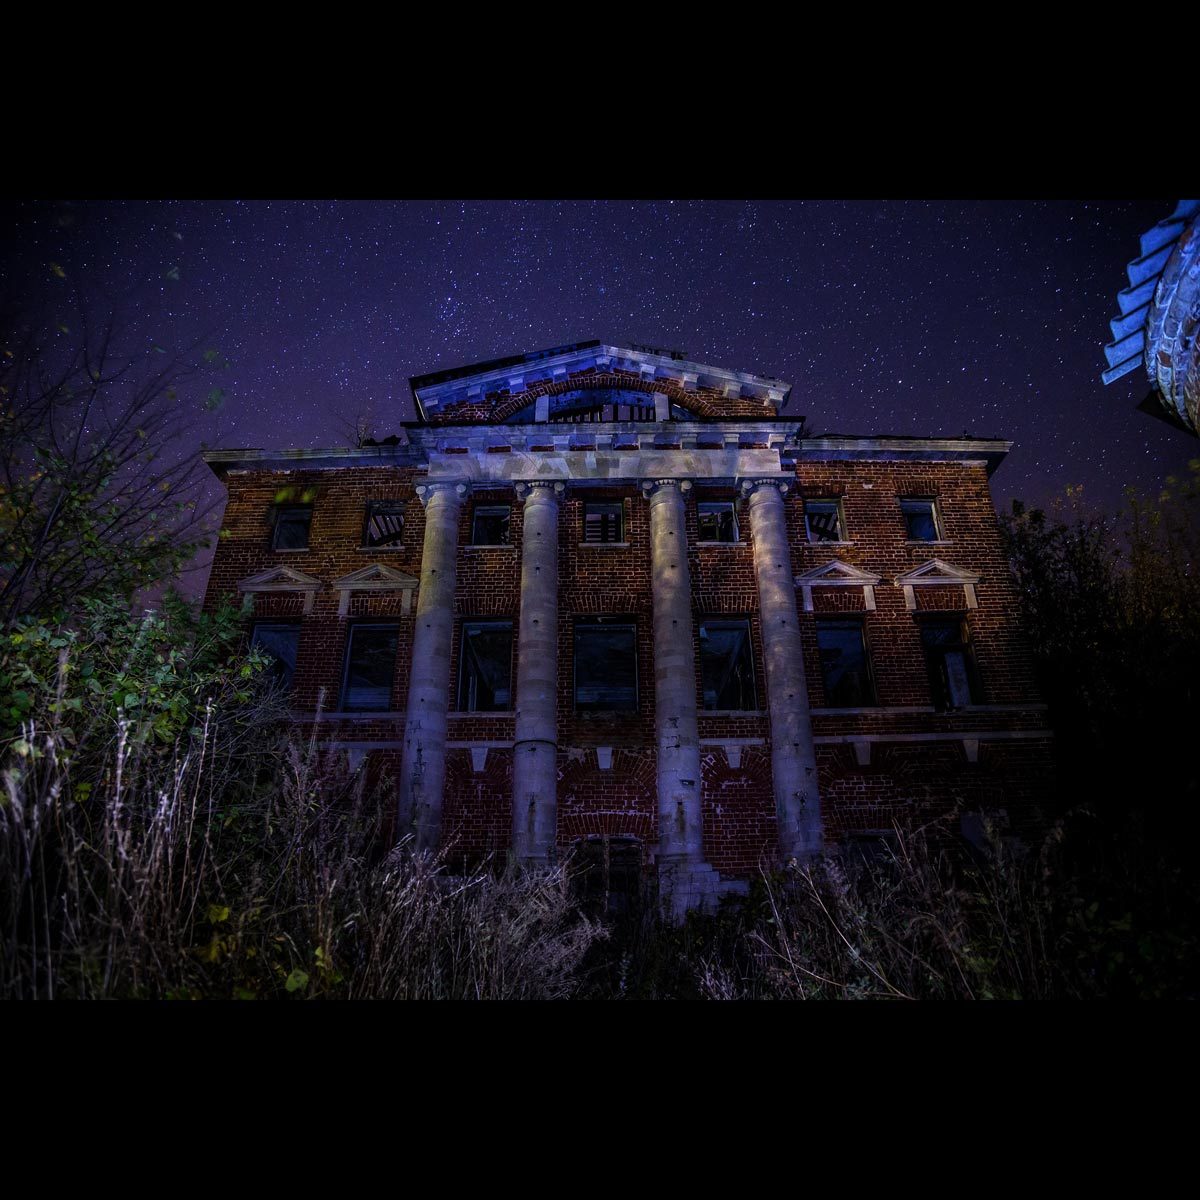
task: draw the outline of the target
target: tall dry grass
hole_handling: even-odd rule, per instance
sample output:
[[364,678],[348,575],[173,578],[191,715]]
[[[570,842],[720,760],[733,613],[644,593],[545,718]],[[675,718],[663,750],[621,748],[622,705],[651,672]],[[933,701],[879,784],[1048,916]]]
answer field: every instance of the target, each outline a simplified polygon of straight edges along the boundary
[[130,738],[130,723],[123,715],[81,787],[82,759],[65,754],[54,729],[27,724],[19,753],[9,750],[0,813],[0,996],[7,998],[262,998],[266,997],[552,999],[572,994],[585,952],[605,931],[575,910],[565,872],[511,874],[490,863],[466,877],[448,875],[444,860],[412,855],[404,844],[382,855],[380,835],[391,794],[386,781],[374,788],[340,756],[321,755],[316,745],[281,733],[271,713],[225,721],[210,703],[193,732],[168,750]]

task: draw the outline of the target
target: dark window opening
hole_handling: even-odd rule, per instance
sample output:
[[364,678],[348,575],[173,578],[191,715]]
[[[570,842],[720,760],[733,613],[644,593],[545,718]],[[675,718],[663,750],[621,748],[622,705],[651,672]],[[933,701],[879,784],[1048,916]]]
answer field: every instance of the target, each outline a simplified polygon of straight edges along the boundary
[[256,622],[253,627],[251,638],[251,647],[262,651],[274,661],[265,673],[272,686],[281,690],[290,690],[296,668],[300,628],[297,624]]
[[472,541],[474,545],[480,546],[509,544],[510,506],[488,506],[476,508],[474,514]]
[[640,907],[642,878],[642,852],[640,840],[631,836],[603,836],[581,839],[574,847],[571,877],[574,892],[584,912],[593,917],[625,918],[634,915]]
[[471,621],[463,624],[459,671],[458,710],[465,712],[507,711],[511,709],[511,672],[513,625],[511,621]]
[[894,831],[865,831],[846,835],[841,843],[842,856],[846,863],[869,872],[886,872],[896,865],[898,857],[898,840]]
[[372,548],[401,547],[403,540],[405,506],[403,502],[389,501],[373,501],[368,503],[366,526],[363,545]]
[[653,396],[644,393],[607,389],[587,389],[551,399],[548,410],[548,422],[556,423],[653,422],[656,418],[656,408]]
[[838,542],[845,541],[840,502],[833,500],[806,500],[805,505],[805,517],[808,541],[812,542],[833,541]]
[[397,649],[398,629],[393,625],[354,625],[350,629],[347,645],[346,658],[340,707],[342,711],[377,711],[390,709]]
[[874,705],[875,699],[862,622],[853,620],[817,620],[817,638],[825,692],[825,704],[830,707],[860,707]]
[[625,622],[611,622],[598,618],[578,621],[575,628],[574,659],[575,683],[575,708],[580,711],[637,711],[637,676],[636,625]]
[[700,625],[699,631],[703,705],[706,710],[736,711],[757,710],[749,620],[705,620]]
[[733,501],[723,502],[702,501],[697,504],[699,532],[699,540],[703,542],[712,542],[735,543],[739,541],[739,531]]
[[272,548],[276,550],[308,549],[312,510],[311,506],[280,507],[275,513],[272,544]]
[[598,503],[586,502],[584,506],[584,520],[583,539],[585,543],[619,543],[623,541],[623,504],[619,502],[613,503]]
[[919,541],[939,541],[940,537],[936,514],[935,501],[926,499],[907,499],[901,501],[901,507],[905,520],[908,540]]
[[926,658],[932,701],[935,708],[942,710],[961,708],[976,702],[979,690],[973,654],[968,639],[965,623],[960,618],[950,619],[929,619],[920,621],[922,643]]

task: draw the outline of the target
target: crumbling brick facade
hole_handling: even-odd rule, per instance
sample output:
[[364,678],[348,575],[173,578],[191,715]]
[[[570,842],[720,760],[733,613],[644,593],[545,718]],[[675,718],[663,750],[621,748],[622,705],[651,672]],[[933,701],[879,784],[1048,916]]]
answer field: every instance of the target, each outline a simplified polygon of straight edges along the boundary
[[[399,445],[338,452],[210,454],[229,496],[205,603],[250,595],[254,620],[298,628],[291,688],[298,721],[318,721],[321,742],[369,754],[404,775],[419,807],[437,803],[433,837],[466,858],[507,852],[520,832],[522,798],[514,800],[514,757],[530,739],[517,736],[523,672],[519,632],[524,594],[526,480],[554,489],[557,543],[557,688],[543,703],[540,739],[554,754],[553,796],[527,795],[552,823],[557,854],[590,837],[637,838],[645,864],[686,858],[689,884],[679,886],[684,908],[720,890],[712,880],[744,880],[800,843],[780,844],[788,766],[771,736],[781,717],[771,709],[766,666],[770,657],[760,599],[769,566],[798,578],[837,561],[862,575],[794,585],[796,616],[816,781],[808,802],[827,844],[940,819],[962,808],[1005,812],[1016,831],[1036,824],[1051,785],[1050,735],[1016,618],[1017,600],[1000,541],[987,479],[1007,448],[1003,443],[805,437],[760,400],[739,391],[722,413],[709,380],[688,421],[500,424],[490,400],[429,412],[438,379],[417,394],[426,412]],[[577,711],[576,622],[597,615],[624,619],[636,630],[637,704],[625,711]],[[691,689],[660,666],[666,651],[655,643],[655,603],[663,603],[662,569],[681,569],[670,523],[652,527],[652,489],[666,487],[680,508],[691,603],[690,646],[675,646],[693,676]],[[505,711],[460,711],[463,623],[512,622],[512,651]],[[705,709],[701,633],[705,619],[748,621],[753,698],[736,711]],[[375,622],[394,630],[396,651],[387,706],[356,712],[342,708],[350,629]],[[866,703],[838,706],[827,695],[817,627],[827,616],[861,620],[872,689]],[[938,612],[963,622],[973,671],[970,703],[938,704],[921,623]],[[687,854],[668,848],[660,755],[691,717],[697,736],[695,781],[685,768],[672,785],[695,789]],[[790,563],[757,563],[749,496],[762,485],[779,491]],[[452,626],[430,658],[433,624],[422,615],[421,592],[439,562],[453,573]],[[444,736],[410,711],[410,668],[445,676]],[[387,547],[363,547],[367,504],[381,500],[402,503],[403,534]],[[453,549],[426,547],[426,503],[443,482],[457,515]],[[280,505],[300,503],[312,510],[306,548],[274,550],[272,520]],[[716,500],[734,503],[737,541],[701,541],[698,505]],[[524,404],[532,393],[570,395],[589,370],[613,387],[612,363],[582,367],[563,380],[519,380]],[[620,505],[620,540],[585,542],[585,504]],[[842,538],[810,540],[805,503],[838,501]],[[480,507],[509,509],[504,544],[473,545],[473,514]],[[937,537],[910,538],[900,501],[914,497],[936,506]],[[411,758],[439,752],[446,763],[441,795],[426,797]],[[678,361],[669,362],[671,402],[688,402]],[[391,571],[356,586],[344,582],[376,563]],[[680,709],[665,730],[656,710],[660,697]]]

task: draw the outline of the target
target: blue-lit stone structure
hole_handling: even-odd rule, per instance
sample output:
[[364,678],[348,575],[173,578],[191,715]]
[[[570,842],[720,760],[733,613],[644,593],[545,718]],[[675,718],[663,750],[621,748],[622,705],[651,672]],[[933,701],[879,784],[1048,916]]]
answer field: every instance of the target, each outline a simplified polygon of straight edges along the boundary
[[1140,256],[1127,266],[1130,286],[1118,294],[1119,315],[1110,322],[1113,341],[1104,348],[1109,367],[1101,376],[1106,385],[1143,366],[1153,390],[1140,407],[1195,435],[1200,434],[1200,290],[1200,199],[1181,200],[1172,215],[1141,236]]

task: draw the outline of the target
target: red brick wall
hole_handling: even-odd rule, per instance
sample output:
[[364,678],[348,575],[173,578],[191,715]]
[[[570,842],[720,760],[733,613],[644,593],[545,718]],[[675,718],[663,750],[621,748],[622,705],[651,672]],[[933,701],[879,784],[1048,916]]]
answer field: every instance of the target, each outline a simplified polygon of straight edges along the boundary
[[[814,587],[814,613],[801,613],[804,654],[819,753],[820,783],[829,836],[885,828],[894,820],[926,822],[955,802],[1006,807],[1017,825],[1044,800],[1051,785],[1049,745],[1043,738],[986,741],[988,732],[1036,733],[1044,727],[1027,651],[1014,617],[1017,602],[1003,555],[984,467],[952,462],[801,462],[786,505],[795,574],[837,558],[884,577],[875,590],[877,610],[866,612],[861,589]],[[636,487],[583,488],[572,484],[559,505],[559,844],[563,850],[580,837],[601,833],[637,835],[652,853],[656,837],[654,688],[648,503]],[[412,468],[353,467],[334,470],[231,472],[224,531],[215,556],[205,603],[237,591],[237,581],[281,562],[329,583],[377,560],[419,577],[424,516]],[[774,811],[763,661],[748,513],[739,505],[739,544],[698,546],[696,500],[721,496],[698,486],[687,495],[687,518],[695,616],[746,616],[751,622],[759,711],[735,715],[700,713],[706,856],[724,874],[749,875],[774,848]],[[512,489],[501,488],[468,496],[460,522],[450,707],[445,829],[461,853],[480,854],[507,848],[511,821],[511,750],[490,748],[484,772],[474,773],[466,742],[512,742],[513,715],[455,713],[461,621],[475,617],[508,618],[518,631],[522,508]],[[967,609],[961,586],[916,587],[918,611],[961,612],[968,627],[985,705],[1006,705],[945,714],[933,712],[917,621],[891,580],[936,556],[979,576],[977,609]],[[572,657],[575,616],[628,616],[638,628],[639,711],[628,714],[574,714]],[[313,614],[301,617],[301,595],[256,595],[255,616],[301,618],[296,707],[312,715],[323,692],[325,711],[337,709],[348,622],[337,617],[338,593],[327,587],[316,595]],[[826,711],[814,621],[821,614],[862,613],[880,708],[855,713]],[[400,593],[354,594],[349,615],[394,620],[400,627],[391,712],[327,720],[322,737],[398,747],[402,734],[416,597],[404,618]],[[270,508],[287,488],[292,499],[311,491],[314,508],[309,549],[297,553],[270,550]],[[359,549],[367,500],[406,500],[404,545],[399,551]],[[582,546],[582,505],[590,498],[623,502],[626,546]],[[805,538],[803,496],[841,498],[849,545],[811,545]],[[946,541],[936,544],[906,542],[900,496],[935,497]],[[475,505],[511,503],[510,549],[470,546]],[[873,742],[869,766],[859,766],[852,747],[820,738],[955,735],[982,736],[977,763],[969,763],[959,741]],[[720,739],[742,739],[740,766],[731,768]],[[601,770],[595,748],[613,747],[612,768]]]

